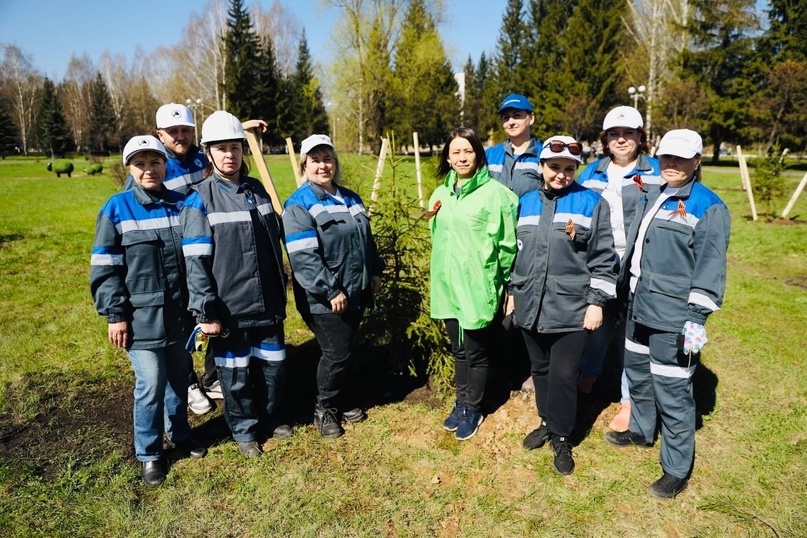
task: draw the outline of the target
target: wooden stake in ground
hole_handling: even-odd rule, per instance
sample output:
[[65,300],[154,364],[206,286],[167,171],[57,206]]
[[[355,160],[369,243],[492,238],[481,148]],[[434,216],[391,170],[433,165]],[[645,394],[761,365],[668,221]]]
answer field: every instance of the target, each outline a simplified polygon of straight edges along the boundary
[[302,183],[302,180],[295,154],[292,140],[289,136],[285,139],[287,146],[287,150],[289,155],[297,186],[299,187]]
[[421,165],[420,161],[419,142],[418,133],[413,131],[413,139],[415,155],[416,171],[416,177],[418,193],[419,204],[421,209],[425,209],[423,194],[422,183]]
[[782,218],[786,218],[807,184],[807,174],[806,172],[802,179],[783,212],[782,213]]
[[386,157],[389,147],[389,138],[383,138],[378,161],[371,197],[371,203],[367,214],[372,215],[375,203],[377,201],[378,191],[380,187],[381,177],[382,176]]
[[742,153],[741,146],[737,145],[737,152],[740,168],[740,172],[743,183],[743,187],[747,192],[752,215],[752,220],[758,220],[750,177],[748,170],[747,163],[744,154]]
[[257,137],[253,130],[245,130],[248,144],[252,153],[253,159],[256,164],[262,182],[271,198],[273,208],[278,218],[282,215],[283,208],[278,194],[260,149]]

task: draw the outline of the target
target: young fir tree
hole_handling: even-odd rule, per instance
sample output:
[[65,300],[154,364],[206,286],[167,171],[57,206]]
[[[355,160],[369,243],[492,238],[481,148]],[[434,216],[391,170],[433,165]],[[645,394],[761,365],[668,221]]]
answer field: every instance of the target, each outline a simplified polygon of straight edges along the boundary
[[17,135],[17,130],[3,102],[0,102],[0,158],[5,159],[6,155],[15,153],[15,148],[18,148]]
[[524,17],[523,0],[508,0],[502,20],[502,24],[497,41],[496,70],[497,83],[501,98],[510,93],[525,94],[524,81],[522,75],[522,57],[527,35],[527,28]]
[[53,159],[57,157],[64,157],[67,152],[73,149],[70,134],[54,84],[46,77],[43,84],[42,95],[40,100],[35,127],[35,133],[41,150]]
[[260,102],[261,46],[250,16],[242,0],[230,0],[224,36],[225,75],[223,89],[226,101],[225,109],[240,119],[253,117]]
[[257,79],[254,88],[254,99],[250,104],[249,108],[242,110],[241,118],[264,118],[269,126],[266,133],[262,135],[263,139],[273,145],[282,144],[283,140],[278,122],[278,104],[281,93],[281,79],[278,69],[273,45],[270,37],[266,36],[261,41],[257,69]]
[[110,142],[112,135],[116,130],[115,124],[116,120],[107,86],[102,76],[99,71],[91,85],[90,92],[90,101],[91,99],[88,139],[91,151],[108,152],[110,149]]

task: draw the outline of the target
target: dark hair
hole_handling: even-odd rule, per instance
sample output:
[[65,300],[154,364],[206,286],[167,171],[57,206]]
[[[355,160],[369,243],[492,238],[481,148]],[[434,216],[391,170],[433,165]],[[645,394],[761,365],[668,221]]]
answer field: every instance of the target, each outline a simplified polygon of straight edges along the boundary
[[[650,150],[649,146],[647,133],[643,127],[639,127],[635,129],[640,135],[640,142],[638,147],[637,158],[639,154],[649,154]],[[608,148],[607,137],[607,131],[603,130],[600,134],[600,141],[602,145],[604,155],[610,157],[610,152]]]
[[[203,149],[208,161],[203,172],[203,177],[206,178],[213,174],[214,168],[212,156],[210,154],[210,145],[213,145],[219,141],[203,145]],[[240,173],[241,177],[249,175],[249,167],[246,162],[245,155],[246,150],[243,140],[242,143],[242,161],[240,169]]]
[[473,129],[465,127],[458,127],[451,131],[446,140],[440,156],[440,161],[436,173],[437,177],[441,179],[445,177],[450,171],[451,167],[448,160],[450,144],[456,138],[463,138],[469,141],[474,151],[476,158],[476,167],[474,173],[487,165],[486,154],[482,143],[475,131]]

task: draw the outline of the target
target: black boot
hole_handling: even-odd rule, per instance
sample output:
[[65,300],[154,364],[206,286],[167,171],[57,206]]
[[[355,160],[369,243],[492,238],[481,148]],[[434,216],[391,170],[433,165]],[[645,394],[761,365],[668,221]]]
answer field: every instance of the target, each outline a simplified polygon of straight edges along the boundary
[[154,461],[142,462],[141,478],[146,485],[152,487],[161,485],[166,480],[166,476],[161,460]]
[[337,409],[322,407],[318,403],[315,408],[314,422],[321,436],[325,438],[336,438],[340,437],[345,433],[337,417]]

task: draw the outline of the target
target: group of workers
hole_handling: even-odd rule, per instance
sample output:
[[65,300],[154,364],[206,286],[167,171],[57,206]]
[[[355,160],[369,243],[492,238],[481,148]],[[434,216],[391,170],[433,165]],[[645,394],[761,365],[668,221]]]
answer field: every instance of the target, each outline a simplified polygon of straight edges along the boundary
[[[484,419],[491,358],[501,343],[503,326],[513,327],[530,362],[529,388],[534,387],[540,426],[525,436],[523,446],[531,451],[550,443],[557,472],[568,474],[574,470],[571,436],[575,427],[578,391],[588,392],[600,374],[606,350],[614,339],[624,364],[621,407],[604,438],[616,446],[652,446],[660,419],[662,477],[648,488],[653,497],[672,498],[686,487],[694,463],[695,411],[691,379],[706,340],[704,322],[722,304],[730,223],[727,207],[700,180],[702,141],[696,132],[681,128],[666,133],[652,158],[640,112],[624,105],[606,114],[600,139],[605,156],[581,170],[583,145],[572,137],[558,135],[541,142],[530,135],[536,113],[525,95],[510,94],[498,110],[508,140],[485,150],[475,131],[462,126],[449,132],[435,173],[440,181],[430,198],[427,216],[432,239],[431,274],[431,316],[444,322],[454,360],[456,399],[442,427],[463,441],[475,436]],[[201,415],[211,409],[210,398],[223,399],[223,414],[242,455],[260,456],[262,438],[288,438],[294,432],[277,410],[284,382],[286,285],[282,256],[284,244],[290,264],[296,306],[321,348],[312,421],[323,438],[343,436],[343,423],[361,423],[367,415],[346,385],[357,333],[364,311],[371,308],[384,271],[361,197],[343,186],[338,156],[328,135],[314,134],[301,143],[299,168],[303,181],[278,215],[263,184],[249,176],[244,158],[245,129],[267,126],[260,120],[241,121],[226,111],[215,111],[201,125],[201,150],[194,145],[195,123],[188,107],[170,102],[157,110],[155,135],[134,136],[125,146],[122,157],[130,175],[126,190],[112,196],[99,212],[91,262],[91,289],[98,313],[107,318],[109,342],[126,350],[135,373],[133,424],[135,452],[146,485],[160,485],[166,478],[163,441],[192,458],[203,458],[208,450],[189,435],[188,408]],[[190,353],[206,340],[205,375],[197,379]]]

